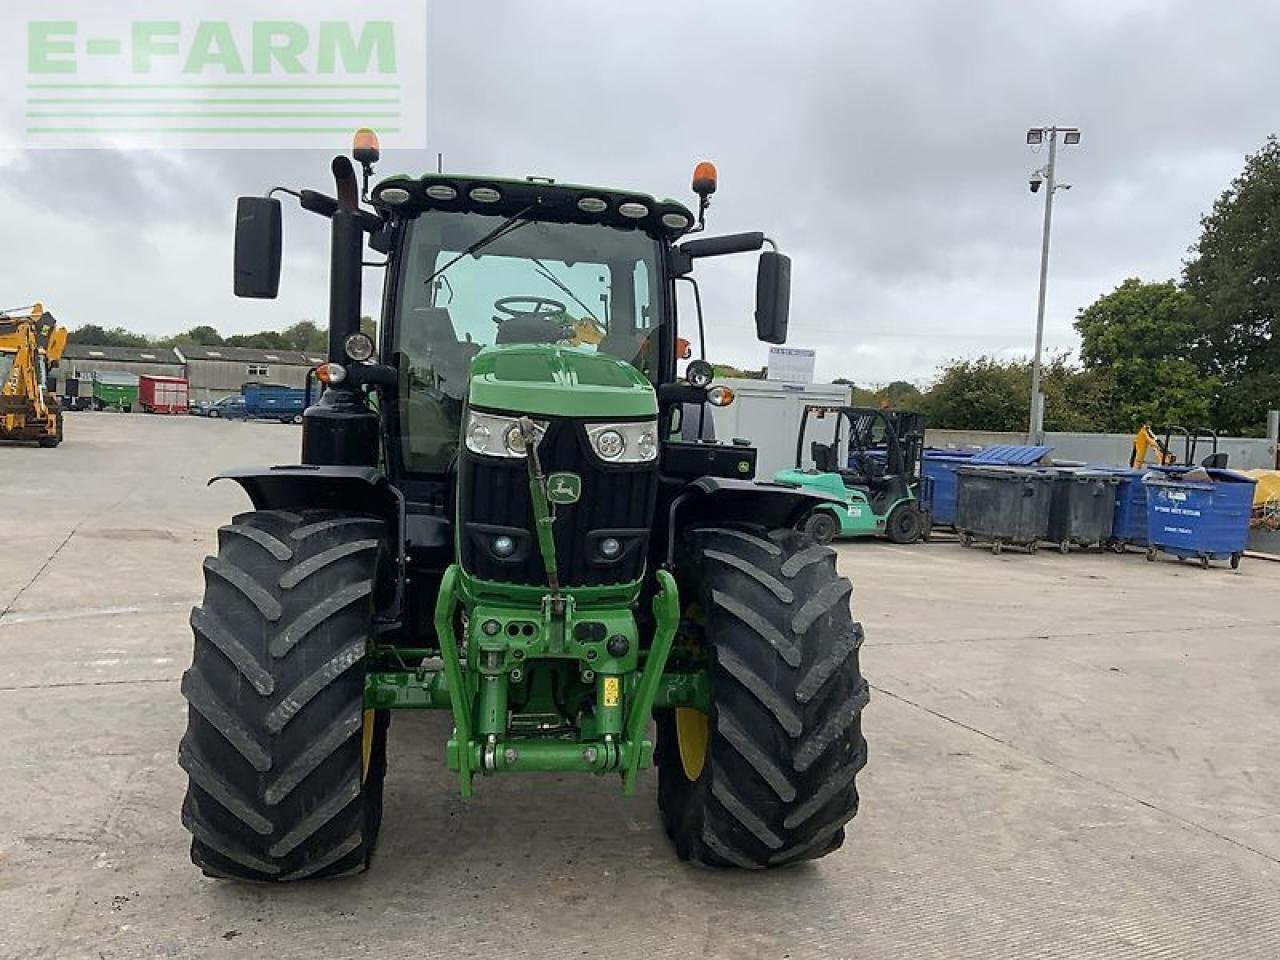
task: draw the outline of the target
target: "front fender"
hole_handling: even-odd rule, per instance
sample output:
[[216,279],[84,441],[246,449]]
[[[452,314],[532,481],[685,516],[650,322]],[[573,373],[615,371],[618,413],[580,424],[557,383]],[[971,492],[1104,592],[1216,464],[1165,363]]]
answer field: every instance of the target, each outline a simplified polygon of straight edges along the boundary
[[223,472],[210,479],[209,484],[226,478],[238,483],[258,510],[330,509],[392,517],[400,514],[397,494],[380,471],[371,467],[320,465],[291,465],[285,466],[239,468]]
[[405,602],[403,589],[406,566],[406,511],[403,497],[377,468],[362,466],[316,465],[293,465],[234,469],[219,474],[207,481],[210,485],[219,480],[227,479],[238,483],[249,497],[255,510],[291,510],[322,509],[377,516],[387,525],[388,543],[395,563],[394,588],[388,604],[381,612],[391,622],[399,620]]
[[668,566],[673,565],[675,546],[679,531],[705,520],[749,522],[773,529],[794,527],[812,508],[822,505],[844,506],[845,500],[813,490],[785,484],[714,477],[707,476],[694,481],[670,503],[666,546]]

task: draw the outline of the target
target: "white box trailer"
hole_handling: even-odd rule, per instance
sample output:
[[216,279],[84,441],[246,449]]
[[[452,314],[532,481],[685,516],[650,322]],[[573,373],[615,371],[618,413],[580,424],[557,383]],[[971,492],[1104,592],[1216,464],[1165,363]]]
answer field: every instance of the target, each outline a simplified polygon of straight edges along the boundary
[[735,393],[735,401],[727,407],[713,408],[716,437],[725,443],[737,438],[749,439],[758,451],[756,479],[769,481],[777,471],[794,466],[796,447],[803,408],[809,404],[847,405],[850,400],[849,386],[837,384],[812,384],[782,381],[729,378],[717,378],[715,382],[730,387]]

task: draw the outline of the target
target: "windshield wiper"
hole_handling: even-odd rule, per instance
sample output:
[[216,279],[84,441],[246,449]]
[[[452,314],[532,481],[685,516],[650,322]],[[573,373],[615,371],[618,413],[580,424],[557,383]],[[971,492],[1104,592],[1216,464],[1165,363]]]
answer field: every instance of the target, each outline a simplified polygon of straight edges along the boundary
[[549,267],[536,257],[529,258],[539,267],[539,274],[549,281],[581,307],[592,320],[598,324],[602,323],[595,314],[569,287],[553,274]]
[[533,210],[536,204],[530,204],[507,219],[502,223],[470,245],[425,279],[424,285],[432,282],[459,261],[467,256],[476,254],[484,248],[532,221],[524,219],[528,213]]

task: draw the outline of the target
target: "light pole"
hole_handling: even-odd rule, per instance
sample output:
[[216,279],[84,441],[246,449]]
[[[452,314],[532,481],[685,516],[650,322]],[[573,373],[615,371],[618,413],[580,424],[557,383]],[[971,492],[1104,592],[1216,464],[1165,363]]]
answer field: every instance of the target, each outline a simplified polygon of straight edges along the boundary
[[1041,390],[1043,334],[1053,202],[1057,189],[1070,189],[1070,184],[1059,184],[1056,179],[1056,157],[1058,134],[1062,133],[1064,146],[1080,143],[1080,128],[1050,126],[1030,128],[1027,132],[1027,145],[1041,146],[1047,134],[1049,145],[1048,164],[1034,172],[1030,179],[1030,189],[1034,193],[1045,187],[1044,214],[1035,345],[1032,373],[1030,413],[1030,441],[1035,444],[1043,443],[1044,400]]

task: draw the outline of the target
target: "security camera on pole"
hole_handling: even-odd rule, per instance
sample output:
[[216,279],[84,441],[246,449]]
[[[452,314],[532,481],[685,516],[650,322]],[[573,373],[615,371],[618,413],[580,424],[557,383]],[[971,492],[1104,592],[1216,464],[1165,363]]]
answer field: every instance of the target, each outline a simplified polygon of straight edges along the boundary
[[1032,374],[1030,420],[1030,442],[1037,444],[1043,443],[1044,398],[1041,392],[1042,354],[1044,320],[1053,200],[1055,192],[1059,189],[1070,189],[1070,184],[1057,182],[1055,174],[1057,139],[1060,133],[1066,146],[1080,143],[1080,129],[1073,127],[1031,127],[1027,132],[1026,143],[1032,146],[1040,146],[1047,135],[1049,146],[1048,164],[1032,173],[1029,183],[1031,193],[1037,193],[1045,185],[1045,201],[1035,347]]

